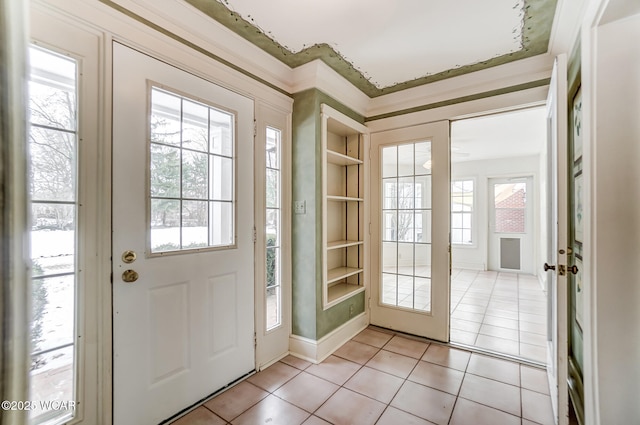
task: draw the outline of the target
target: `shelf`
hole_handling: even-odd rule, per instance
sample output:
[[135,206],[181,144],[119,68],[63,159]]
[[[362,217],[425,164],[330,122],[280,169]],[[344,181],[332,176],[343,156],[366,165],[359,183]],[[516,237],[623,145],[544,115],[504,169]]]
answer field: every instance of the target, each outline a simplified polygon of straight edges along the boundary
[[348,284],[346,283],[341,283],[328,287],[328,294],[327,299],[328,304],[327,307],[334,305],[343,300],[358,292],[364,291],[364,286]]
[[343,154],[333,151],[327,149],[327,161],[330,163],[343,166],[364,164],[362,160]]
[[322,172],[323,242],[323,309],[325,310],[365,290],[366,267],[365,248],[366,244],[365,225],[367,218],[366,206],[368,190],[365,170],[368,160],[364,158],[368,148],[367,131],[365,127],[323,104],[322,152],[323,156]]
[[363,202],[364,200],[363,198],[359,198],[343,196],[339,196],[327,195],[326,198],[328,201],[343,202],[347,201],[348,202]]
[[363,269],[359,268],[347,267],[340,267],[328,270],[327,275],[327,284],[329,284],[353,275],[363,272]]
[[327,242],[327,249],[329,250],[343,248],[351,246],[361,245],[365,242],[362,241],[352,240],[341,240],[337,241]]

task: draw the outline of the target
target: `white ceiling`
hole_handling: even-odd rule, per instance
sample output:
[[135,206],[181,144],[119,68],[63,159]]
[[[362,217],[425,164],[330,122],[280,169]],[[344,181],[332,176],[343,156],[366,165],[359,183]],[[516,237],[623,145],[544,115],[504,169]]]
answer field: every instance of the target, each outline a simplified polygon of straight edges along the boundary
[[499,158],[520,157],[540,154],[543,150],[546,139],[546,107],[539,107],[480,117],[455,121],[451,125],[452,162],[461,162]]
[[395,0],[218,0],[292,53],[296,53],[316,44],[328,44],[378,88],[382,88],[498,57],[522,49],[522,34],[525,11],[525,0]]

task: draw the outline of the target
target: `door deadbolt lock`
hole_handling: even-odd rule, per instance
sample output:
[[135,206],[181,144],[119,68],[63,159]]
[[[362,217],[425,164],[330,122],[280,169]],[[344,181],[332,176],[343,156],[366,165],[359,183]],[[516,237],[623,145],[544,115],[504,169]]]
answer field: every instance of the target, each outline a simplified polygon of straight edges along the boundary
[[131,250],[126,250],[122,255],[122,260],[123,262],[128,264],[132,263],[136,260],[137,256],[135,252]]
[[132,283],[138,280],[139,275],[138,274],[135,270],[127,269],[129,270],[125,270],[122,274],[122,279],[123,281],[128,283]]

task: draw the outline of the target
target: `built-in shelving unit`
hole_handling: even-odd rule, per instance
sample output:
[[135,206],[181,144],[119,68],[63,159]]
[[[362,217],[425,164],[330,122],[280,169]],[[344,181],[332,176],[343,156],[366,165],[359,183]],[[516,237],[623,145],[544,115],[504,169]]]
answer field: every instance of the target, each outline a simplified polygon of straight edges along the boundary
[[323,305],[326,309],[366,289],[365,258],[366,240],[364,228],[365,219],[367,215],[366,184],[365,179],[366,173],[365,152],[368,152],[368,141],[366,127],[326,105],[322,105],[323,194]]

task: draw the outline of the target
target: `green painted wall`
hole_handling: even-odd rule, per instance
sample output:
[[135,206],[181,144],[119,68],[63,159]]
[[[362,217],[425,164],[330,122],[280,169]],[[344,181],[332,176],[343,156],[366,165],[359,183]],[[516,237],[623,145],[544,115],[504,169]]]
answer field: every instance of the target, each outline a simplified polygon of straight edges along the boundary
[[[364,118],[319,90],[311,89],[294,95],[294,104],[292,118],[292,192],[293,201],[306,201],[306,214],[293,214],[292,228],[292,334],[315,340],[319,339],[364,311],[365,302],[364,293],[360,293],[324,311],[322,305],[322,175],[321,152],[321,104],[326,104],[363,124]],[[349,316],[349,308],[353,303],[353,316]]]

